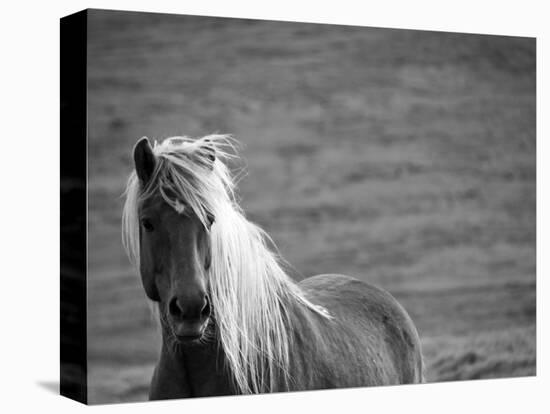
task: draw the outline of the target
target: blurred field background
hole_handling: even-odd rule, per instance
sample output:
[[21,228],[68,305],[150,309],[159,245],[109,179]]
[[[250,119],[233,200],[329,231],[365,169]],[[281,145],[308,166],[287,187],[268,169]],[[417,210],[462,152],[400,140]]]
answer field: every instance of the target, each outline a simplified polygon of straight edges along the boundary
[[250,219],[262,225],[272,235],[284,257],[297,269],[295,277],[333,272],[353,275],[389,290],[407,308],[421,335],[429,382],[532,375],[536,374],[535,289],[535,39],[169,15],[93,11],[89,12],[89,296],[88,335],[90,403],[145,400],[160,341],[139,279],[133,272],[121,246],[120,221],[125,181],[132,168],[130,150],[139,137],[161,138],[174,135],[201,136],[213,132],[232,133],[243,144],[242,155],[249,173],[240,183],[241,201]]

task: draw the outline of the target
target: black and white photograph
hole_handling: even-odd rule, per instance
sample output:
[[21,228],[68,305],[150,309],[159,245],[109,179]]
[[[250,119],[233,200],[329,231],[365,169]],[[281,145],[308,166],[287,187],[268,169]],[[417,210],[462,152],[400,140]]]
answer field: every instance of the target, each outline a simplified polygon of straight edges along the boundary
[[265,393],[528,376],[536,374],[535,188],[536,146],[536,43],[534,38],[102,10],[87,10],[87,38],[88,263],[87,286],[87,403],[101,403]]
[[2,321],[3,410],[72,412],[90,405],[101,411],[270,412],[439,412],[544,412],[545,350],[545,194],[544,187],[546,38],[541,10],[532,3],[436,3],[429,0],[388,4],[315,3],[181,2],[76,2],[28,7],[13,4],[2,27],[5,131],[3,163],[4,287]]

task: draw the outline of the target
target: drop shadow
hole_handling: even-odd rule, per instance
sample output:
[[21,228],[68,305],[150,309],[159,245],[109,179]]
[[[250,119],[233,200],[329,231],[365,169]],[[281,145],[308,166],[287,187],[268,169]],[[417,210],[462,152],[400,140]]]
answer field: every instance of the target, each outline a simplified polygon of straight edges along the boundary
[[55,394],[58,395],[60,394],[60,390],[59,381],[38,381],[36,384],[45,390]]

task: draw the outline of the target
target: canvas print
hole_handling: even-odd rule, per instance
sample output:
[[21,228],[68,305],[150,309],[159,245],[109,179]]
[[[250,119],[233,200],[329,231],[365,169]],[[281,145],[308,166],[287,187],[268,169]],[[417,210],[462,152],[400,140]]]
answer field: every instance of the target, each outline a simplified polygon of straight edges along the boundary
[[61,393],[90,404],[395,385],[536,375],[536,173],[536,42],[534,38],[103,10],[87,10],[61,20],[61,198],[62,214]]

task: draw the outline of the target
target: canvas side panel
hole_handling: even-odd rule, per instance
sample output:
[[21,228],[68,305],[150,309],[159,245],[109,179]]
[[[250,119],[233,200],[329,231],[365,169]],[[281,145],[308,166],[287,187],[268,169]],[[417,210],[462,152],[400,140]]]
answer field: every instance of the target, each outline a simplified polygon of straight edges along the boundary
[[87,48],[87,12],[84,11],[62,18],[60,22],[60,143],[60,201],[61,211],[60,224],[61,253],[60,314],[60,394],[83,403],[87,403],[87,296],[86,292],[87,264],[87,213],[87,116],[86,112],[87,90],[86,80]]

